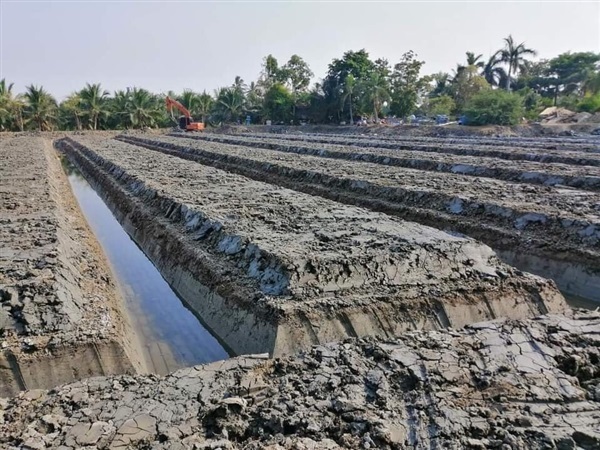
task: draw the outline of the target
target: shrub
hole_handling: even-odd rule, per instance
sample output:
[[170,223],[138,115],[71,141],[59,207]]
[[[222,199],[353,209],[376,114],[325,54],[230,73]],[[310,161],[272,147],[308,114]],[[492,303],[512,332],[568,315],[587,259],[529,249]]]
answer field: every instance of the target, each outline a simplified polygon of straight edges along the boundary
[[456,105],[454,101],[450,96],[446,95],[441,96],[432,98],[427,101],[425,108],[429,115],[433,116],[440,115],[449,115],[453,113],[456,108]]
[[510,93],[500,89],[494,90],[484,90],[474,95],[468,102],[463,112],[467,119],[468,125],[486,125],[490,124],[501,125],[515,125],[521,122],[524,115],[524,110],[521,97],[516,94]]
[[579,102],[578,106],[578,110],[587,112],[591,113],[600,112],[600,93],[585,97]]

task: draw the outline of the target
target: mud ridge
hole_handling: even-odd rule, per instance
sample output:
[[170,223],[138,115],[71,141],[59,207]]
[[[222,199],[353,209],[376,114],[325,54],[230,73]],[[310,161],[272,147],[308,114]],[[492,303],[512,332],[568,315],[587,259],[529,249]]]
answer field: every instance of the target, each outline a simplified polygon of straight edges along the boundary
[[583,137],[534,137],[512,136],[508,137],[476,136],[465,136],[461,137],[449,135],[445,136],[426,136],[394,134],[389,135],[376,133],[371,133],[371,129],[363,130],[367,133],[361,133],[361,128],[355,128],[353,133],[342,134],[331,132],[324,133],[299,131],[297,127],[295,130],[273,130],[267,133],[259,128],[259,130],[236,134],[245,135],[257,135],[265,137],[276,135],[286,139],[297,140],[314,137],[318,139],[336,139],[377,140],[386,142],[448,144],[490,146],[506,148],[513,148],[517,147],[531,149],[568,151],[569,150],[590,150],[595,151],[599,150],[600,140],[595,136]]
[[2,183],[3,196],[0,222],[2,249],[0,253],[0,396],[13,395],[21,389],[46,388],[90,376],[146,371],[138,353],[137,340],[133,332],[104,256],[80,212],[50,141],[42,138],[3,138],[0,154],[7,171]]
[[[407,173],[405,169],[398,169],[398,175],[390,169],[367,163],[340,162],[303,155],[288,156],[267,150],[254,150],[250,153],[243,147],[192,141],[182,146],[182,139],[159,137],[147,139],[122,136],[117,139],[244,175],[260,181],[265,181],[312,194],[400,216],[423,224],[466,234],[484,242],[508,256],[512,253],[521,255],[519,260],[527,270],[535,269],[540,274],[555,277],[562,287],[569,289],[571,293],[600,301],[600,258],[598,254],[598,215],[592,207],[569,214],[568,207],[574,204],[578,194],[574,191],[549,193],[541,189],[531,192],[517,185],[501,184],[490,186],[487,192],[476,186],[461,185],[459,180],[447,179],[457,186],[455,193],[442,190],[445,179],[440,176],[439,182],[431,183],[436,190],[429,187],[429,181],[420,181],[417,173]],[[518,195],[524,199],[531,198],[530,202],[523,201],[517,203],[509,199]],[[400,185],[396,180],[409,176],[413,178]],[[578,272],[577,283],[570,282],[574,270]],[[546,272],[539,260],[548,260]],[[553,211],[549,209],[550,202],[557,203]],[[509,198],[500,204],[496,198]],[[590,206],[596,197],[583,194],[591,199]],[[536,195],[543,197],[543,201],[537,200]],[[580,202],[581,207],[586,208],[586,203]],[[581,220],[582,216],[592,220]],[[415,185],[420,182],[424,188]]]
[[[316,342],[329,342],[350,335],[396,335],[407,329],[440,326],[439,311],[443,311],[449,325],[457,326],[495,316],[527,317],[540,312],[564,310],[564,301],[553,284],[529,275],[518,274],[498,260],[490,249],[469,239],[454,237],[429,228],[396,220],[383,215],[331,202],[208,168],[120,142],[104,139],[83,138],[62,140],[58,145],[83,169],[128,231],[172,285],[235,353],[268,352],[272,354],[288,353]],[[378,317],[387,317],[390,322],[383,323]],[[182,279],[189,289],[180,289]]]
[[[240,134],[246,136],[256,136],[260,138],[271,138],[275,136],[281,139],[300,141],[309,141],[325,143],[372,143],[383,146],[388,145],[415,146],[412,148],[431,148],[440,147],[460,150],[476,148],[496,151],[510,152],[511,149],[517,149],[520,153],[525,150],[542,154],[550,153],[554,154],[553,150],[558,150],[557,154],[571,151],[593,153],[600,153],[600,139],[592,137],[586,139],[560,138],[550,138],[546,137],[534,138],[520,138],[514,137],[508,138],[472,137],[460,138],[447,136],[443,137],[401,136],[388,137],[375,134],[363,135],[344,135],[329,133],[263,133],[259,132]],[[214,133],[218,134],[229,134],[227,133]]]
[[[517,182],[552,186],[561,185],[595,191],[600,190],[600,168],[589,166],[580,167],[563,164],[551,164],[539,162],[523,162],[518,165],[502,159],[481,158],[440,154],[425,153],[414,150],[408,152],[399,150],[384,151],[366,148],[359,150],[350,146],[332,144],[292,143],[284,140],[211,134],[195,135],[173,133],[168,136],[197,140],[230,144],[331,158],[373,163],[422,170],[491,178]],[[600,165],[600,158],[595,162],[596,166]]]

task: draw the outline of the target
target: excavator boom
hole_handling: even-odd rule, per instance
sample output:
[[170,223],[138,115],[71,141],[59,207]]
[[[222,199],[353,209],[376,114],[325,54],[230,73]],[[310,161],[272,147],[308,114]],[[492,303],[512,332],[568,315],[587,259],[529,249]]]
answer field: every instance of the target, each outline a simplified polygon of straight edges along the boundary
[[172,116],[173,114],[173,109],[174,107],[180,111],[182,115],[183,115],[187,118],[192,118],[190,112],[179,102],[167,96],[165,100],[166,100],[166,103],[167,109]]

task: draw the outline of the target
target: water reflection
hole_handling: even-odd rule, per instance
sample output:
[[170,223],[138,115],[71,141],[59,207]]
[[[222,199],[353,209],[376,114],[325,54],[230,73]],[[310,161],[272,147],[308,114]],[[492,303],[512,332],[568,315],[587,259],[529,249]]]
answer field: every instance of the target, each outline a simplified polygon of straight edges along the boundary
[[112,214],[110,210],[89,184],[72,165],[64,160],[64,166],[76,198],[89,224],[101,245],[121,288],[135,331],[139,335],[144,355],[150,369],[156,373],[165,374],[182,367],[215,361],[227,358],[229,354],[180,300],[152,263],[131,239]]

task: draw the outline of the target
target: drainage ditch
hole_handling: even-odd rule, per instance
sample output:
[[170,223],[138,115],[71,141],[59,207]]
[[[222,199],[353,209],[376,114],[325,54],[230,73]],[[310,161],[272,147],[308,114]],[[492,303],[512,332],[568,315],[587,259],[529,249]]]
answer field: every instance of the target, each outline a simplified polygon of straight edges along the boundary
[[65,159],[63,164],[73,191],[84,215],[105,253],[122,294],[135,331],[138,336],[145,361],[149,370],[162,375],[184,367],[221,360],[229,357],[229,353],[199,320],[181,301],[153,264],[129,236],[100,197],[77,169]]

